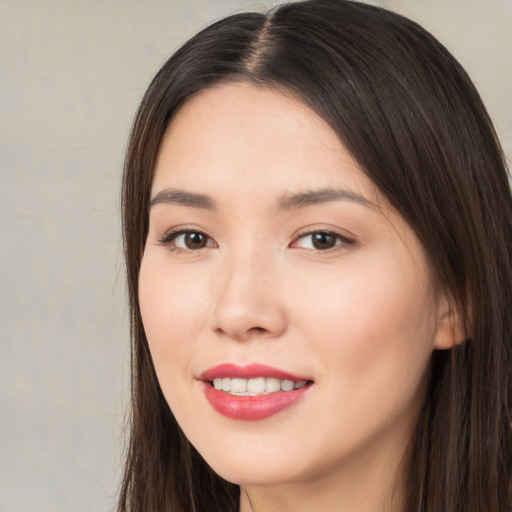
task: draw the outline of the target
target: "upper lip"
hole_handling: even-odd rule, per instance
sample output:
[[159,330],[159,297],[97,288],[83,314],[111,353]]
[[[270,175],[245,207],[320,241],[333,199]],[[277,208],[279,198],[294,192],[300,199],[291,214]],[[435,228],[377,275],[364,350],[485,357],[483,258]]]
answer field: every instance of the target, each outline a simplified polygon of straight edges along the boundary
[[229,363],[223,363],[206,370],[200,376],[201,380],[208,381],[212,381],[216,378],[235,378],[248,379],[261,377],[270,378],[276,378],[280,380],[291,380],[295,382],[306,381],[311,381],[312,379],[306,376],[301,376],[292,374],[286,371],[263,364],[255,363],[243,366]]

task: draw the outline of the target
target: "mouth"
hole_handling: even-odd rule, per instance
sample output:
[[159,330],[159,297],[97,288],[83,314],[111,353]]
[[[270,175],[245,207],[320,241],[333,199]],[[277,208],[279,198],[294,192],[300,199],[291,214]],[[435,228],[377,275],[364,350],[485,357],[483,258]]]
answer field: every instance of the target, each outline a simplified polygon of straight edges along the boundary
[[261,420],[273,415],[299,402],[308,392],[314,381],[307,377],[293,375],[284,371],[264,365],[256,364],[245,366],[240,366],[229,364],[223,364],[206,371],[201,376],[205,395],[211,406],[218,412],[224,416],[232,419],[249,420]]

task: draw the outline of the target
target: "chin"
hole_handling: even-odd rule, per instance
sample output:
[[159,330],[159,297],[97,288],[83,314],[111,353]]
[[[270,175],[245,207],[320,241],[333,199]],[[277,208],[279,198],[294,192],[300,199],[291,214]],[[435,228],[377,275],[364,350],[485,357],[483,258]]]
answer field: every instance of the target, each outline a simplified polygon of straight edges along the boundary
[[221,477],[229,482],[242,486],[268,486],[289,483],[297,479],[297,475],[287,474],[282,468],[276,467],[271,464],[267,464],[261,465],[251,464],[251,468],[247,463],[236,465],[229,465],[221,463],[217,465],[210,465],[215,472]]
[[232,483],[245,486],[250,485],[262,486],[280,484],[300,479],[301,468],[297,458],[276,449],[272,450],[268,445],[266,449],[255,448],[254,450],[249,449],[239,450],[233,446],[228,448],[218,445],[218,449],[214,452],[207,450],[201,450],[200,452],[207,463],[220,477]]

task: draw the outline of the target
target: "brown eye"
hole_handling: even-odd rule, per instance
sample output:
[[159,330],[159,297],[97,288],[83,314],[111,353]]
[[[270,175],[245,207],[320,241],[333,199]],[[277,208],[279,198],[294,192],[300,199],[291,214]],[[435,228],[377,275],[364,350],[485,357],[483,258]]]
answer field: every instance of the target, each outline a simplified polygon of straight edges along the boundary
[[314,248],[318,250],[327,250],[332,248],[337,245],[338,240],[339,236],[331,233],[323,232],[311,233],[311,242]]
[[196,232],[189,232],[182,235],[183,241],[184,246],[188,249],[195,250],[200,249],[206,247],[208,241],[208,237],[202,233]]

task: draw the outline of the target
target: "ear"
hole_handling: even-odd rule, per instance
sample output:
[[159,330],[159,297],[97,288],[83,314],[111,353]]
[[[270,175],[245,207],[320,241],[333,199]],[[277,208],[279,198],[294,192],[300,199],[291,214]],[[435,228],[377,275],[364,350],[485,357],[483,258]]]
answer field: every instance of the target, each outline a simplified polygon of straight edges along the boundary
[[443,350],[450,349],[462,343],[467,337],[464,322],[460,313],[459,309],[455,304],[453,300],[448,300],[445,296],[439,300],[438,313],[438,322],[436,335],[434,341],[434,348],[438,350]]

